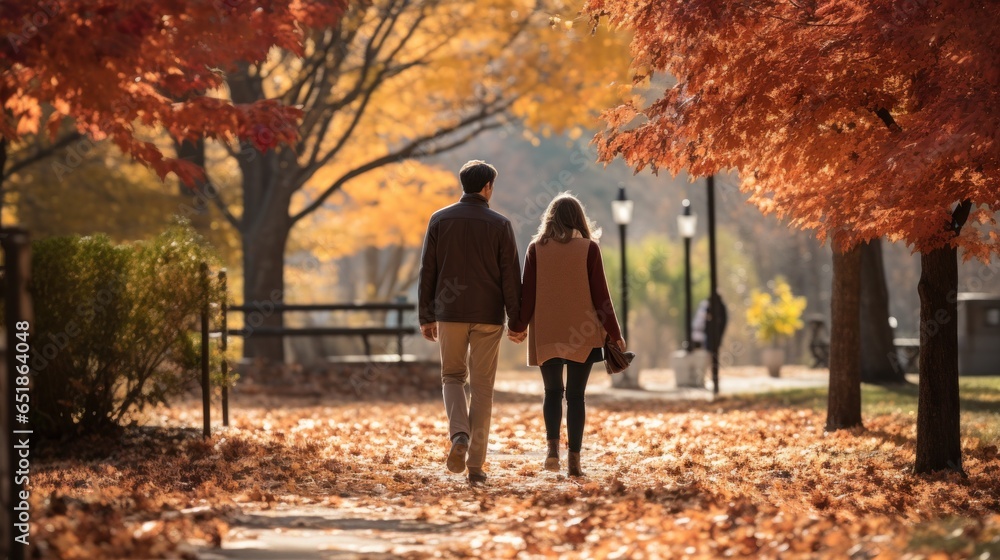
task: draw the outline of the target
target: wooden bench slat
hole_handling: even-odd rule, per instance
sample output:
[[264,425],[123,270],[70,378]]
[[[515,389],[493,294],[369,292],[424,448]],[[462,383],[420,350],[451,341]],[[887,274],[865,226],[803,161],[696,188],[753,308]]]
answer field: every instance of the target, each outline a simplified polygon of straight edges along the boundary
[[230,329],[228,334],[236,336],[260,335],[265,336],[390,336],[415,334],[419,331],[414,327],[321,327],[281,328],[260,326],[262,327],[245,327],[238,329]]
[[345,304],[285,304],[268,302],[260,305],[251,305],[229,306],[228,311],[249,313],[247,312],[283,311],[360,311],[416,311],[416,303],[387,303]]

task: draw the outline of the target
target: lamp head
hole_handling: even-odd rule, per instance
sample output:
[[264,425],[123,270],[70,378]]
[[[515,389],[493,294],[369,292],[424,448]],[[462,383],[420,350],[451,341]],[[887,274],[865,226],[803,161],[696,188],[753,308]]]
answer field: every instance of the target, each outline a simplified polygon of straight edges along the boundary
[[624,183],[619,183],[619,192],[617,200],[612,200],[612,215],[616,224],[621,225],[627,225],[631,222],[633,210],[633,201],[627,199],[625,191]]
[[686,239],[690,239],[694,237],[697,225],[697,216],[691,213],[690,202],[687,198],[682,201],[683,211],[681,215],[677,217],[678,223],[678,230],[681,236]]

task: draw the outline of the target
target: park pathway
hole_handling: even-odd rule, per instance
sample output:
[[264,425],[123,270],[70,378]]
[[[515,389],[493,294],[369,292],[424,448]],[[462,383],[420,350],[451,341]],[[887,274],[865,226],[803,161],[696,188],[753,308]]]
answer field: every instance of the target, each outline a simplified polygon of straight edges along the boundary
[[[313,560],[371,558],[430,557],[450,543],[471,542],[490,537],[477,514],[483,498],[488,500],[490,494],[503,492],[513,484],[520,490],[527,485],[570,487],[581,483],[559,474],[549,472],[527,480],[517,474],[526,464],[536,465],[544,460],[542,451],[525,450],[515,454],[505,453],[500,444],[493,443],[490,450],[490,485],[484,490],[469,490],[462,476],[447,473],[442,464],[417,465],[414,469],[416,476],[454,486],[461,497],[444,518],[425,519],[419,508],[409,507],[387,493],[381,507],[361,506],[349,495],[335,496],[323,503],[306,500],[300,504],[249,505],[229,519],[229,530],[219,549],[200,548],[194,552],[199,560],[241,559],[246,560]],[[670,370],[643,372],[644,390],[619,390],[610,388],[607,377],[595,371],[592,387],[588,391],[588,401],[592,406],[636,400],[712,400],[711,391],[700,389],[676,389]],[[724,395],[824,386],[827,380],[827,371],[792,367],[779,378],[769,378],[760,368],[742,368],[737,371],[725,371],[721,387]],[[505,407],[541,397],[542,387],[536,375],[527,373],[500,373],[497,383],[497,403],[494,408],[494,418],[502,417]],[[613,465],[595,464],[588,466],[588,479],[604,480],[613,475]]]

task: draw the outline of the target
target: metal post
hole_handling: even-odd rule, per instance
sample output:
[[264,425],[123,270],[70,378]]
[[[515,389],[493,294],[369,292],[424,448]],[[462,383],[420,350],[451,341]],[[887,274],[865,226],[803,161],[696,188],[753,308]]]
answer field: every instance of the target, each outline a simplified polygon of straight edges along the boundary
[[201,375],[203,410],[203,434],[206,438],[211,436],[210,405],[210,380],[209,373],[210,329],[209,314],[210,310],[209,293],[209,272],[207,263],[202,263],[200,268],[203,291],[203,303],[201,315]]
[[221,393],[222,409],[222,422],[224,427],[229,427],[229,387],[229,366],[227,357],[228,343],[228,303],[227,270],[221,269],[218,274],[220,286],[220,290],[222,294],[221,309],[221,323],[220,346],[222,357],[221,365],[222,383]]
[[627,341],[629,340],[628,333],[628,284],[627,277],[626,240],[626,227],[625,223],[620,225],[621,261],[622,291],[622,332],[623,338]]
[[[688,236],[684,238],[685,301],[685,336],[684,349],[690,352],[692,349],[692,304],[691,281],[691,273],[690,252],[691,240]],[[684,215],[690,215],[690,205],[684,207]]]
[[0,519],[4,526],[0,533],[4,538],[0,550],[10,560],[23,560],[27,555],[26,546],[14,540],[20,511],[15,510],[20,501],[20,494],[24,489],[15,474],[19,468],[19,458],[12,447],[16,440],[32,438],[31,429],[22,415],[19,421],[15,397],[18,377],[24,377],[23,370],[19,374],[18,366],[23,364],[16,357],[28,353],[19,351],[29,345],[17,336],[20,332],[22,338],[32,332],[32,306],[27,287],[30,276],[30,238],[26,231],[18,229],[5,229],[0,237],[4,255],[5,291],[5,314],[6,342],[4,365],[3,400],[6,411],[2,418],[2,433],[0,437],[3,479],[0,483],[0,499],[3,503],[3,513]]
[[[401,331],[397,336],[397,346],[399,361],[402,362],[404,354],[404,337]],[[404,315],[403,308],[401,307],[397,309],[397,327],[401,329],[403,326]],[[396,303],[405,303],[405,299],[401,300]]]
[[709,256],[710,278],[709,311],[712,319],[711,324],[712,333],[706,333],[706,342],[713,341],[711,350],[712,364],[713,395],[719,395],[719,352],[720,348],[719,339],[720,315],[717,279],[716,247],[715,212],[715,186],[714,175],[709,175],[706,180],[707,184]]

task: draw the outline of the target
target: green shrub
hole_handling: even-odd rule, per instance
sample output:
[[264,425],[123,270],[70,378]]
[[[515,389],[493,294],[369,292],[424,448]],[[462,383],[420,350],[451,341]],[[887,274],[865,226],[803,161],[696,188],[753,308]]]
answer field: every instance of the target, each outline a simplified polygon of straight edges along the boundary
[[130,413],[167,400],[199,382],[200,342],[190,331],[198,329],[203,300],[221,301],[215,281],[206,286],[201,277],[201,263],[215,264],[214,257],[190,228],[179,224],[149,242],[115,246],[106,236],[49,238],[33,243],[31,291],[35,313],[33,401],[34,426],[36,431],[50,437],[75,435],[106,429],[126,421]]

